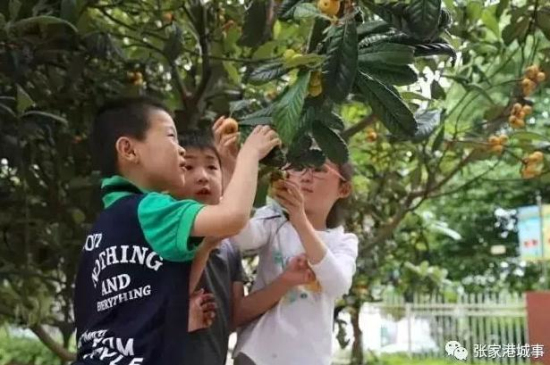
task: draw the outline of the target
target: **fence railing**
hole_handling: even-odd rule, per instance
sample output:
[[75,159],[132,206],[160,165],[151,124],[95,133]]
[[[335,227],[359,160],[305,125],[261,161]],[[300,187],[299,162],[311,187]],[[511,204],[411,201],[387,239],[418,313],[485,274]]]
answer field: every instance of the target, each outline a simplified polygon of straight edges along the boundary
[[364,345],[368,349],[383,353],[403,352],[412,357],[430,358],[435,357],[454,357],[453,344],[447,345],[450,341],[456,341],[467,350],[467,361],[471,363],[489,362],[503,364],[525,364],[530,363],[526,353],[520,354],[520,347],[528,344],[525,295],[503,293],[497,294],[467,294],[459,296],[455,302],[446,301],[442,296],[415,295],[412,301],[406,303],[402,296],[393,293],[385,296],[381,302],[367,303],[361,311],[361,321],[364,337]]

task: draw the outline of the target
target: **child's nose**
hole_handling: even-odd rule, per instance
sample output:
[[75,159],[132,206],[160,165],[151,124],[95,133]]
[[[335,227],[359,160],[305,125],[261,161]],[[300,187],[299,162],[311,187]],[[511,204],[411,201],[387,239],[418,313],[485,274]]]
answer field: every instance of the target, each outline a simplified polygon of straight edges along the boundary
[[308,170],[305,170],[303,175],[301,177],[300,181],[303,182],[311,182],[313,177],[313,174],[311,169],[306,169]]
[[197,177],[199,181],[208,181],[208,175],[205,169],[203,168],[202,168],[197,171]]

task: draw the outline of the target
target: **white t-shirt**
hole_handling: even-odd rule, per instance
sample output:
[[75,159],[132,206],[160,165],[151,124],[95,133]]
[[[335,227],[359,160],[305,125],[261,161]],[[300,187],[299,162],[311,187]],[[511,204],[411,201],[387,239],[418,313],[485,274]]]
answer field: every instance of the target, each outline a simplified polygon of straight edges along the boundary
[[[234,356],[244,353],[258,365],[327,365],[331,364],[333,314],[336,300],[348,292],[351,286],[358,249],[358,240],[355,234],[344,232],[343,227],[318,232],[319,236],[328,248],[325,257],[316,265],[310,265],[316,276],[319,285],[295,287],[275,306],[256,320],[240,330]],[[260,290],[273,281],[283,272],[287,262],[293,257],[305,252],[299,237],[293,226],[283,215],[279,207],[272,205],[258,210],[245,229],[230,241],[242,250],[259,249],[259,263],[257,275],[252,291]]]

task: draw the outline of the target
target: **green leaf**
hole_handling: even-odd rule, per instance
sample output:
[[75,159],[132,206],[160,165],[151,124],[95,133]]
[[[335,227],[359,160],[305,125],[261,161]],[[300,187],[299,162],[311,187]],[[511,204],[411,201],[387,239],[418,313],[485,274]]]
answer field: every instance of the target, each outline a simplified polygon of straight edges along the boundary
[[14,119],[17,119],[17,116],[11,108],[6,105],[2,103],[0,103],[0,113],[4,112],[4,113],[8,115]]
[[257,67],[251,71],[247,78],[248,82],[254,85],[260,85],[276,79],[290,71],[286,68],[285,68],[282,63],[277,61],[278,62],[267,63]]
[[60,18],[55,17],[51,16],[37,16],[35,17],[23,19],[12,24],[11,23],[10,29],[15,30],[21,31],[29,27],[37,25],[64,25],[66,26],[76,33],[78,31],[76,27],[72,24]]
[[58,122],[64,125],[68,125],[69,124],[67,120],[63,117],[53,114],[41,111],[28,111],[22,115],[22,118],[30,117],[35,116],[39,117],[48,118]]
[[300,156],[300,163],[306,166],[307,167],[313,166],[314,167],[319,167],[323,165],[326,161],[326,156],[325,154],[322,150],[314,148],[310,149]]
[[482,3],[478,1],[469,1],[466,7],[466,11],[468,18],[472,21],[476,21],[481,17],[483,10],[484,7]]
[[278,133],[283,143],[288,144],[291,142],[296,132],[299,128],[299,122],[303,107],[305,98],[308,91],[308,85],[310,76],[310,72],[302,72],[299,75],[295,83],[289,87],[275,106],[274,115],[274,122]]
[[231,116],[239,113],[256,104],[258,102],[254,99],[241,99],[243,100],[238,100],[230,102],[229,103],[229,115]]
[[451,13],[449,10],[445,9],[441,9],[440,18],[438,28],[438,33],[441,33],[450,28],[453,22],[453,18]]
[[430,87],[431,93],[431,97],[434,99],[443,99],[447,96],[445,91],[438,81],[434,80],[433,80]]
[[283,152],[280,147],[276,147],[270,151],[267,156],[263,158],[260,162],[261,163],[268,166],[280,168],[286,165],[286,158]]
[[432,153],[440,149],[444,141],[445,134],[445,130],[444,125],[440,130],[435,138],[431,149]]
[[273,120],[274,119],[270,116],[259,116],[255,117],[251,117],[239,120],[239,124],[242,125],[254,126],[259,125],[268,125],[272,124]]
[[418,73],[409,65],[398,66],[389,64],[379,63],[374,63],[367,66],[365,63],[360,69],[361,71],[366,73],[383,83],[400,86],[409,85],[418,82]]
[[270,104],[268,107],[264,108],[245,116],[240,120],[239,124],[246,125],[257,125],[272,124],[272,116],[274,112],[274,105]]
[[313,136],[317,143],[329,160],[337,164],[341,164],[346,163],[349,159],[349,152],[345,141],[335,132],[322,123],[317,123],[312,129]]
[[364,64],[368,65],[381,63],[393,65],[406,65],[414,63],[414,48],[406,45],[393,43],[383,43],[379,44],[376,44],[370,47],[362,48],[359,54],[359,62],[360,66]]
[[76,0],[62,0],[61,3],[61,18],[75,25],[76,25],[78,18],[78,14]]
[[308,150],[313,146],[313,140],[311,136],[302,128],[299,133],[296,134],[291,145],[288,150],[288,157],[298,157]]
[[301,55],[296,55],[291,58],[284,61],[284,67],[288,69],[297,67],[302,66],[307,66],[311,68],[317,68],[325,60],[324,56],[313,53],[309,54]]
[[17,85],[17,111],[19,115],[23,114],[27,109],[35,104],[33,100],[32,99],[21,86]]
[[269,5],[267,0],[254,0],[246,10],[244,23],[241,37],[239,43],[241,46],[256,47],[263,43],[265,37],[265,33],[268,14],[268,9]]
[[10,19],[11,21],[15,21],[17,18],[19,14],[20,9],[22,4],[20,0],[9,0],[9,11]]
[[357,79],[357,85],[362,93],[369,103],[374,113],[382,122],[391,133],[397,136],[412,138],[415,134],[418,128],[417,123],[412,112],[407,106],[399,95],[396,90],[388,87],[364,73],[360,73],[360,75]]
[[410,25],[413,32],[416,35],[421,39],[431,39],[438,31],[439,22],[441,10],[441,0],[411,0],[407,10],[409,17]]
[[251,58],[255,60],[260,60],[273,57],[272,56],[274,51],[279,44],[279,42],[275,41],[269,41],[260,46],[254,53]]
[[74,221],[77,225],[79,225],[85,222],[86,218],[86,217],[83,211],[77,208],[73,208],[71,211],[71,214]]
[[371,35],[385,33],[389,31],[391,27],[387,22],[383,21],[372,21],[361,24],[357,27],[358,39],[361,40],[366,37]]
[[331,23],[321,18],[316,18],[315,20],[309,36],[307,50],[308,53],[311,53],[315,51],[320,42],[322,42],[325,36],[324,32]]
[[542,30],[545,35],[547,39],[550,39],[550,6],[540,8],[537,12],[536,21],[537,28],[538,27]]
[[341,131],[345,129],[345,125],[342,119],[337,115],[333,113],[328,110],[320,110],[317,114],[317,118],[326,126],[329,128]]
[[6,24],[6,20],[5,16],[1,13],[0,14],[0,29],[3,29],[4,28]]
[[523,140],[538,141],[547,141],[550,139],[546,136],[535,132],[523,131],[519,131],[521,132],[515,132],[510,135],[510,138]]
[[391,2],[379,4],[375,4],[372,0],[363,0],[364,4],[373,12],[389,24],[395,28],[404,32],[404,33],[411,34],[411,31],[408,19],[409,15],[408,14],[407,4],[403,2]]
[[290,20],[292,19],[295,8],[298,4],[305,2],[305,0],[283,0],[279,7],[278,14],[278,18],[282,20]]
[[327,20],[331,20],[331,18],[327,16],[318,9],[316,5],[309,3],[303,3],[297,5],[294,9],[293,15],[294,19],[322,18]]
[[495,17],[494,12],[492,8],[488,8],[483,11],[483,13],[481,19],[487,28],[492,31],[494,35],[498,38],[500,38],[500,33],[499,22],[497,18]]
[[403,91],[400,93],[402,98],[407,101],[413,100],[426,101],[431,101],[431,99],[419,93],[410,91]]
[[223,66],[228,75],[232,82],[238,85],[241,83],[241,77],[239,72],[232,62],[227,61],[223,61]]
[[415,49],[414,54],[415,57],[424,57],[438,55],[447,55],[452,57],[450,58],[456,59],[456,52],[450,44],[442,42],[434,42],[436,43],[420,44],[414,45]]
[[510,0],[500,0],[497,6],[496,11],[496,15],[499,19],[501,17],[505,10],[509,7],[510,3]]
[[181,28],[176,24],[174,24],[173,32],[170,35],[168,39],[165,44],[163,52],[166,57],[169,61],[174,61],[180,56],[183,51],[183,47],[182,40],[183,32]]
[[353,18],[349,18],[345,23],[337,27],[335,32],[330,41],[327,52],[327,58],[323,68],[323,89],[328,96],[335,102],[340,102],[344,101],[351,90],[357,72],[358,56],[357,35],[355,21]]
[[429,138],[432,134],[437,128],[440,124],[441,120],[441,110],[428,110],[419,115],[415,116],[418,124],[418,128],[412,140],[415,142],[420,142]]
[[514,40],[519,39],[523,39],[527,33],[529,27],[530,21],[530,17],[523,17],[521,21],[515,22],[509,24],[503,29],[502,34],[502,38],[504,42],[507,46],[511,44]]

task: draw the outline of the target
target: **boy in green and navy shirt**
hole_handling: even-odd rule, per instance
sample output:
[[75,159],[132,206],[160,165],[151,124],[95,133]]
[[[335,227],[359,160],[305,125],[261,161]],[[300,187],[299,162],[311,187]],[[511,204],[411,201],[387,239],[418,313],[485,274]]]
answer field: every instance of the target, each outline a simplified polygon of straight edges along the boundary
[[96,221],[83,246],[75,288],[75,316],[77,331],[78,350],[76,364],[109,364],[113,365],[162,364],[186,364],[188,317],[190,265],[202,236],[225,237],[238,233],[247,223],[255,194],[259,160],[280,142],[274,132],[267,127],[257,127],[246,141],[238,157],[234,177],[227,187],[225,199],[217,205],[205,206],[192,200],[180,200],[185,190],[185,150],[179,146],[175,125],[165,106],[148,98],[127,98],[110,102],[99,111],[95,120],[92,133],[93,150],[103,176],[102,193],[105,208]]

